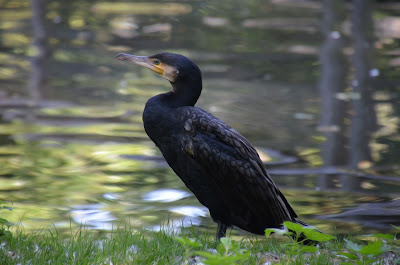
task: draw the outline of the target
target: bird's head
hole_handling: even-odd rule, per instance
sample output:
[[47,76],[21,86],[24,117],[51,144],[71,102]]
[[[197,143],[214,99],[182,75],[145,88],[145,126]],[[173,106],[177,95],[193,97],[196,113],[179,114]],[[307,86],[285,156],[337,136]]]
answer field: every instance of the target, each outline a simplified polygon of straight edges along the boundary
[[201,73],[197,65],[185,56],[179,54],[169,53],[161,53],[150,56],[137,56],[124,53],[119,53],[116,57],[118,60],[131,62],[138,65],[142,66],[151,70],[165,78],[172,83],[189,78],[196,78],[201,77]]

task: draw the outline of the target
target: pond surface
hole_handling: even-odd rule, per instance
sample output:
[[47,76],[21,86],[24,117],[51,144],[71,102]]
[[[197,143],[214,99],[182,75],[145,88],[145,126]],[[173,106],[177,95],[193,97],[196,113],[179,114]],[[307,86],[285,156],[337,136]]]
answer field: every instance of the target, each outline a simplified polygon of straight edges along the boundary
[[[166,164],[158,150],[144,132],[141,119],[142,110],[148,98],[170,89],[170,84],[150,71],[115,60],[114,56],[121,51],[141,55],[150,55],[163,51],[181,53],[193,59],[203,69],[204,89],[198,105],[226,122],[250,140],[257,148],[271,175],[301,219],[329,233],[365,233],[390,230],[390,224],[400,226],[400,136],[399,132],[400,54],[400,8],[387,2],[377,4],[372,11],[375,26],[374,59],[371,75],[374,86],[372,108],[377,118],[376,128],[366,144],[371,159],[357,161],[357,169],[346,164],[327,163],[324,154],[329,151],[321,147],[326,140],[326,127],[320,120],[326,111],[318,84],[321,78],[319,51],[325,39],[320,30],[321,18],[326,11],[319,1],[198,1],[156,2],[49,1],[44,5],[24,0],[0,2],[0,127],[0,200],[13,207],[13,212],[0,211],[0,217],[22,224],[26,230],[54,226],[61,230],[82,224],[92,229],[110,230],[125,222],[135,227],[144,227],[156,230],[168,224],[176,227],[194,225],[213,233],[216,227],[209,214]],[[351,56],[354,48],[351,39],[350,22],[344,7],[341,14],[346,18],[337,26],[345,41],[341,50],[348,58],[342,69],[351,69]],[[345,93],[335,94],[351,105],[353,70],[348,70]],[[350,155],[353,151],[343,144]],[[345,123],[352,124],[348,115]]]

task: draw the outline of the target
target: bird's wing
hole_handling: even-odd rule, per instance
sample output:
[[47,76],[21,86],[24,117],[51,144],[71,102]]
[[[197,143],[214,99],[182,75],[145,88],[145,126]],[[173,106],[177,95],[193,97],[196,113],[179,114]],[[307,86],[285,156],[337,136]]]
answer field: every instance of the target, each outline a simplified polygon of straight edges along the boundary
[[206,168],[208,173],[212,176],[219,189],[224,192],[229,199],[240,199],[251,208],[257,211],[270,213],[270,219],[274,215],[279,225],[285,220],[291,220],[297,217],[294,211],[266,171],[262,162],[255,148],[239,133],[217,118],[201,109],[197,108],[184,108],[181,118],[183,122],[184,136],[181,142],[182,150],[186,155],[191,157],[204,168]]

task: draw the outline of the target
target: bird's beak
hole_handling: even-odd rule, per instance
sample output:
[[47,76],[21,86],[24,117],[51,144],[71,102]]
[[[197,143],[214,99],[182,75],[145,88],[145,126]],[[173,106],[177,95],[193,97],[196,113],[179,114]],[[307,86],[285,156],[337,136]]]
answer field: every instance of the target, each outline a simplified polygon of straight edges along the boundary
[[124,53],[119,53],[115,58],[122,61],[128,61],[138,65],[142,66],[151,70],[157,73],[158,74],[162,75],[164,74],[164,70],[162,66],[163,65],[155,65],[151,59],[149,57],[145,56],[137,56]]

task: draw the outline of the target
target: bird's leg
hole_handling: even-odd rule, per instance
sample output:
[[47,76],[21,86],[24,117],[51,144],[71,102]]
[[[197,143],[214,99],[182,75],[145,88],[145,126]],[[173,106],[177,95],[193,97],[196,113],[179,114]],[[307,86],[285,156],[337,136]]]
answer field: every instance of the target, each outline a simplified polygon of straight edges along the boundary
[[227,228],[227,225],[224,224],[220,222],[216,223],[218,224],[216,237],[217,241],[221,241],[220,240],[221,237],[225,237]]

